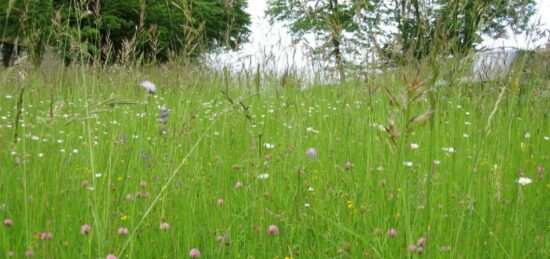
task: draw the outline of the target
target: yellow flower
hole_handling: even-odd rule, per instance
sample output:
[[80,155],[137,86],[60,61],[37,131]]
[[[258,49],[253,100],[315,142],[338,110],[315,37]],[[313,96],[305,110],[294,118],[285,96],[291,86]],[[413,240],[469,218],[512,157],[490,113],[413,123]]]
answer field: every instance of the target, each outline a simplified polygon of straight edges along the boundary
[[354,204],[353,201],[349,200],[348,199],[347,204],[348,209],[353,209],[354,208]]
[[129,220],[129,216],[125,215],[124,215],[120,217],[120,220],[125,221]]

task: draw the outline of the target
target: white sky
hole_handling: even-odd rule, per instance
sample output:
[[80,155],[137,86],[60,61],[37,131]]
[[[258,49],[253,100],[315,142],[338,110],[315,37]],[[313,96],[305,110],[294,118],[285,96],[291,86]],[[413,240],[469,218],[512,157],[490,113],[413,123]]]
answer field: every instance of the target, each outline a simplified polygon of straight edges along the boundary
[[[251,15],[251,34],[248,43],[244,44],[238,52],[212,56],[219,63],[231,64],[232,67],[240,68],[244,65],[246,67],[255,67],[258,62],[263,63],[262,67],[269,66],[275,66],[279,69],[293,65],[298,67],[302,67],[309,62],[305,60],[304,49],[305,45],[301,44],[293,44],[287,29],[280,24],[270,25],[268,20],[265,16],[265,11],[267,8],[267,0],[249,0],[247,10]],[[480,47],[507,47],[530,48],[541,44],[541,42],[536,43],[524,35],[512,36],[506,39],[495,40],[487,39],[482,43]],[[537,12],[534,17],[533,22],[540,20],[544,28],[550,28],[550,0],[538,0],[538,5]],[[544,43],[546,39],[541,41]]]

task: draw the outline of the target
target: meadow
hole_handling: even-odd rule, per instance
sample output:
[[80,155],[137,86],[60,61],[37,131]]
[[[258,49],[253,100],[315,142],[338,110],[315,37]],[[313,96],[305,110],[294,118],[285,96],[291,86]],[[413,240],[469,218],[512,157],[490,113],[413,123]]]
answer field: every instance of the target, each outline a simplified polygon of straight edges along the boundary
[[[419,75],[407,70],[385,73],[366,80],[352,79],[339,85],[315,85],[305,89],[219,73],[190,68],[111,67],[104,70],[85,66],[74,66],[64,70],[39,71],[14,68],[0,70],[0,221],[0,257],[71,258],[330,258],[550,258],[550,119],[550,99],[543,94],[549,82],[522,81],[520,86],[508,81],[437,86],[429,78],[429,68]],[[147,78],[159,87],[154,95],[138,85]]]

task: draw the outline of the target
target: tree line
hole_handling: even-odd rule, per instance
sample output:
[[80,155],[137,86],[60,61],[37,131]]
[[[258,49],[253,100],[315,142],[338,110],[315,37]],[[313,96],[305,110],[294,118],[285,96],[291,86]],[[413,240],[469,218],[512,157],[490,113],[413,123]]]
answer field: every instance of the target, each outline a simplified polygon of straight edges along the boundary
[[220,47],[227,48],[236,48],[247,39],[249,32],[250,16],[245,10],[247,4],[246,0],[99,0],[0,0],[0,39],[4,64],[8,65],[13,55],[18,49],[25,48],[34,64],[39,65],[42,61],[46,46],[52,46],[63,58],[67,65],[76,60],[83,61],[98,60],[107,63],[128,59],[130,55],[144,62],[164,62],[175,56],[182,55],[193,57],[205,51]]
[[[235,49],[249,37],[250,15],[245,11],[247,0],[11,0],[0,0],[1,45],[5,63],[20,46],[24,46],[34,64],[40,64],[46,46],[52,46],[68,64],[76,60],[82,61],[97,60],[107,63],[133,58],[145,62],[164,62],[180,55],[196,57],[208,50],[219,48]],[[300,40],[307,35],[313,35],[319,43],[313,50],[324,55],[324,59],[334,62],[343,79],[345,66],[361,59],[367,62],[374,60],[396,64],[422,59],[435,53],[457,55],[467,54],[485,36],[496,38],[505,37],[508,31],[519,33],[528,29],[529,21],[535,12],[536,0],[269,0],[267,14],[271,22],[283,22],[296,40]]]
[[335,63],[342,77],[344,77],[343,68],[351,59],[358,60],[362,54],[365,61],[375,60],[399,64],[420,59],[436,54],[462,55],[467,53],[479,43],[483,36],[498,38],[506,37],[509,30],[517,34],[528,29],[530,19],[536,11],[536,0],[271,0],[268,12],[272,22],[282,22],[286,24],[295,38],[300,39],[309,34],[314,36],[319,44],[314,50],[324,54]]

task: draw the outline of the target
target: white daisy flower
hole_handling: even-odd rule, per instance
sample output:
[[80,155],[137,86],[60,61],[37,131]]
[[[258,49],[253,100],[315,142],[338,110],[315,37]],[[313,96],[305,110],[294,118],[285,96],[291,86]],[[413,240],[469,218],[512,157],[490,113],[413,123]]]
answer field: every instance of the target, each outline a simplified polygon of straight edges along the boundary
[[528,184],[531,184],[532,183],[532,179],[525,177],[522,177],[518,178],[516,182],[521,185],[524,186]]

